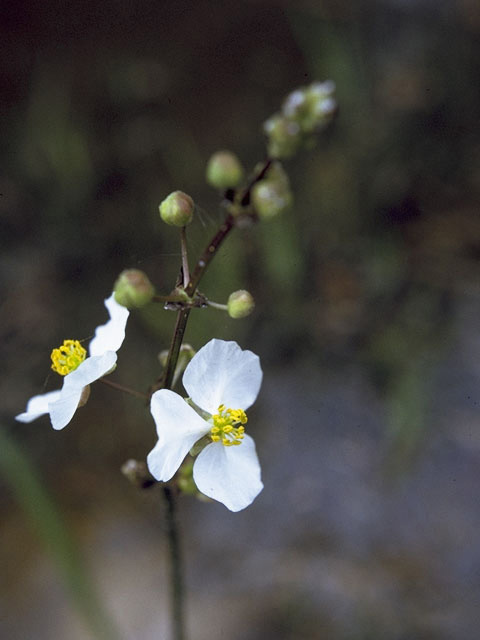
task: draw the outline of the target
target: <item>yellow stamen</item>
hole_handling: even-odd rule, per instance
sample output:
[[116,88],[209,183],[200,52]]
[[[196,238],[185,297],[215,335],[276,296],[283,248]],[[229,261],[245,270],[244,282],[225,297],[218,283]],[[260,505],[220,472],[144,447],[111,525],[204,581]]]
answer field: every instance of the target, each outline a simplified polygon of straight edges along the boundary
[[223,404],[218,407],[218,413],[213,415],[211,419],[212,425],[210,432],[210,437],[213,442],[217,442],[221,441],[224,446],[229,446],[240,445],[245,435],[245,431],[244,426],[248,420],[245,412],[241,409],[236,409],[226,408]]
[[59,374],[64,376],[67,375],[76,369],[85,359],[86,355],[86,351],[82,346],[78,340],[64,340],[63,344],[59,348],[53,349],[51,355],[52,365],[52,369]]

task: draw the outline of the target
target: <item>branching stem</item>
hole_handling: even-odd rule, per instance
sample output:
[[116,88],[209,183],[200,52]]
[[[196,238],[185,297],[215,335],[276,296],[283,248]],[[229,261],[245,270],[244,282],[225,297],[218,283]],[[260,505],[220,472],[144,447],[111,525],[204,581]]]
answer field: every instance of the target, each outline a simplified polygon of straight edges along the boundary
[[[170,562],[171,602],[174,640],[185,640],[184,607],[184,595],[180,539],[178,528],[176,512],[176,497],[172,486],[164,484],[162,488],[166,507],[166,522]],[[182,248],[182,264],[184,289],[187,295],[192,299],[207,268],[223,242],[235,225],[235,218],[231,213],[227,213],[226,218],[199,258],[191,276],[189,272],[185,228],[182,228],[181,244]],[[190,311],[189,306],[177,311],[177,318],[163,375],[152,388],[151,393],[159,389],[171,389],[173,383],[174,375]],[[271,163],[269,158],[253,178],[241,196],[240,202],[243,208],[249,205],[250,193],[252,186],[265,175]],[[221,308],[225,306],[217,303],[209,303],[213,307]]]

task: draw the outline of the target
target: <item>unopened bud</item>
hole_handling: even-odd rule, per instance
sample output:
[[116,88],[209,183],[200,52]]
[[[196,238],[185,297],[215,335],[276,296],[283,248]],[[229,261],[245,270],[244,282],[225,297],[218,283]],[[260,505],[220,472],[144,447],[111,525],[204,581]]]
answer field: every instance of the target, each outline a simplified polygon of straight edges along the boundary
[[227,308],[229,316],[235,319],[246,317],[252,312],[255,306],[254,300],[251,294],[245,290],[239,290],[230,294],[227,305]]
[[334,97],[335,91],[335,83],[331,81],[316,82],[307,87],[306,93],[308,108],[308,112],[301,125],[303,130],[306,134],[319,130],[325,126],[331,121],[337,110],[337,103]]
[[165,198],[159,206],[160,215],[163,221],[168,224],[181,227],[189,225],[192,222],[194,210],[194,200],[188,195],[181,191],[175,191]]
[[136,269],[130,269],[122,272],[115,283],[114,288],[114,298],[117,303],[130,309],[142,307],[151,301],[155,294],[155,290],[152,284],[144,272]]
[[315,142],[313,135],[322,129],[331,122],[337,111],[337,103],[334,97],[335,85],[331,80],[323,82],[315,82],[308,86],[297,89],[288,95],[282,105],[281,112],[272,116],[264,123],[264,130],[268,138],[268,153],[271,158],[286,158],[296,153],[300,147],[307,148],[311,147]]
[[220,190],[224,190],[237,187],[243,178],[244,172],[242,165],[236,155],[228,151],[219,151],[212,155],[207,165],[206,176],[208,184]]
[[301,142],[301,130],[299,124],[295,121],[288,118],[280,114],[276,114],[267,120],[264,124],[264,130],[269,139],[268,144],[268,153],[271,158],[283,158],[292,156],[296,153]]
[[252,203],[256,212],[261,219],[271,219],[289,209],[292,204],[293,198],[290,189],[282,184],[273,180],[266,179],[258,182],[253,186],[251,194]]
[[282,112],[288,119],[296,120],[302,117],[308,111],[307,95],[304,89],[297,89],[288,95],[282,106]]

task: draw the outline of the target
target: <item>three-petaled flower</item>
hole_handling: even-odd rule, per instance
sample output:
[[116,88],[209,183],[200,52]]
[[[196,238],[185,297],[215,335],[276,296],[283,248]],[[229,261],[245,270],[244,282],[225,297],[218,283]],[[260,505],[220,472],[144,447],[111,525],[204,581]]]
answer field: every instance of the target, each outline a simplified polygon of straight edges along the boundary
[[200,349],[187,366],[183,376],[183,384],[191,400],[199,410],[199,413],[178,394],[166,389],[155,392],[151,399],[151,412],[156,424],[159,441],[147,457],[148,468],[158,481],[169,481],[181,465],[186,455],[197,441],[205,439],[206,445],[196,457],[193,468],[193,479],[200,492],[213,499],[221,502],[232,511],[238,511],[250,505],[263,488],[260,467],[253,439],[245,434],[244,427],[247,421],[245,412],[254,402],[261,386],[262,372],[258,356],[250,351],[242,350],[236,342],[213,339]]
[[51,352],[55,370],[65,376],[62,389],[32,397],[28,402],[26,412],[16,415],[16,420],[23,422],[30,422],[43,415],[49,413],[53,428],[57,430],[63,429],[70,421],[79,405],[85,388],[91,383],[107,374],[115,366],[117,358],[117,352],[124,340],[126,323],[130,312],[115,301],[113,294],[104,302],[111,319],[105,324],[96,328],[95,335],[89,345],[90,356],[85,359],[85,351],[78,341],[68,340],[59,348]]

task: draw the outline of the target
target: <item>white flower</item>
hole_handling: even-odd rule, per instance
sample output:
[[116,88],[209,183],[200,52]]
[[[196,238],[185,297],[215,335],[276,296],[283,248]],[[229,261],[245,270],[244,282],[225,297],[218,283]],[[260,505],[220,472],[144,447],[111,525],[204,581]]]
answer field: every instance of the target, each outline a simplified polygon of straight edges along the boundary
[[[63,429],[71,420],[80,402],[84,388],[91,383],[107,374],[115,365],[117,358],[116,352],[120,347],[125,337],[125,328],[129,313],[127,309],[115,302],[113,294],[104,302],[111,319],[105,324],[97,327],[94,338],[90,341],[89,350],[90,356],[85,359],[72,371],[65,376],[62,389],[33,397],[28,402],[26,412],[16,415],[16,420],[28,423],[45,414],[49,413],[53,428],[57,430]],[[83,350],[80,344],[76,343]]]
[[249,351],[243,351],[237,343],[213,339],[200,349],[187,366],[183,378],[183,384],[192,401],[204,413],[203,418],[179,395],[169,390],[159,390],[151,396],[151,412],[156,424],[159,441],[147,457],[148,468],[158,481],[167,481],[171,479],[194,444],[205,436],[211,440],[194,460],[193,478],[198,489],[207,496],[221,502],[232,511],[238,511],[250,505],[263,488],[260,467],[253,439],[244,433],[244,425],[247,421],[245,412],[254,402],[261,386],[262,372],[258,356]]

